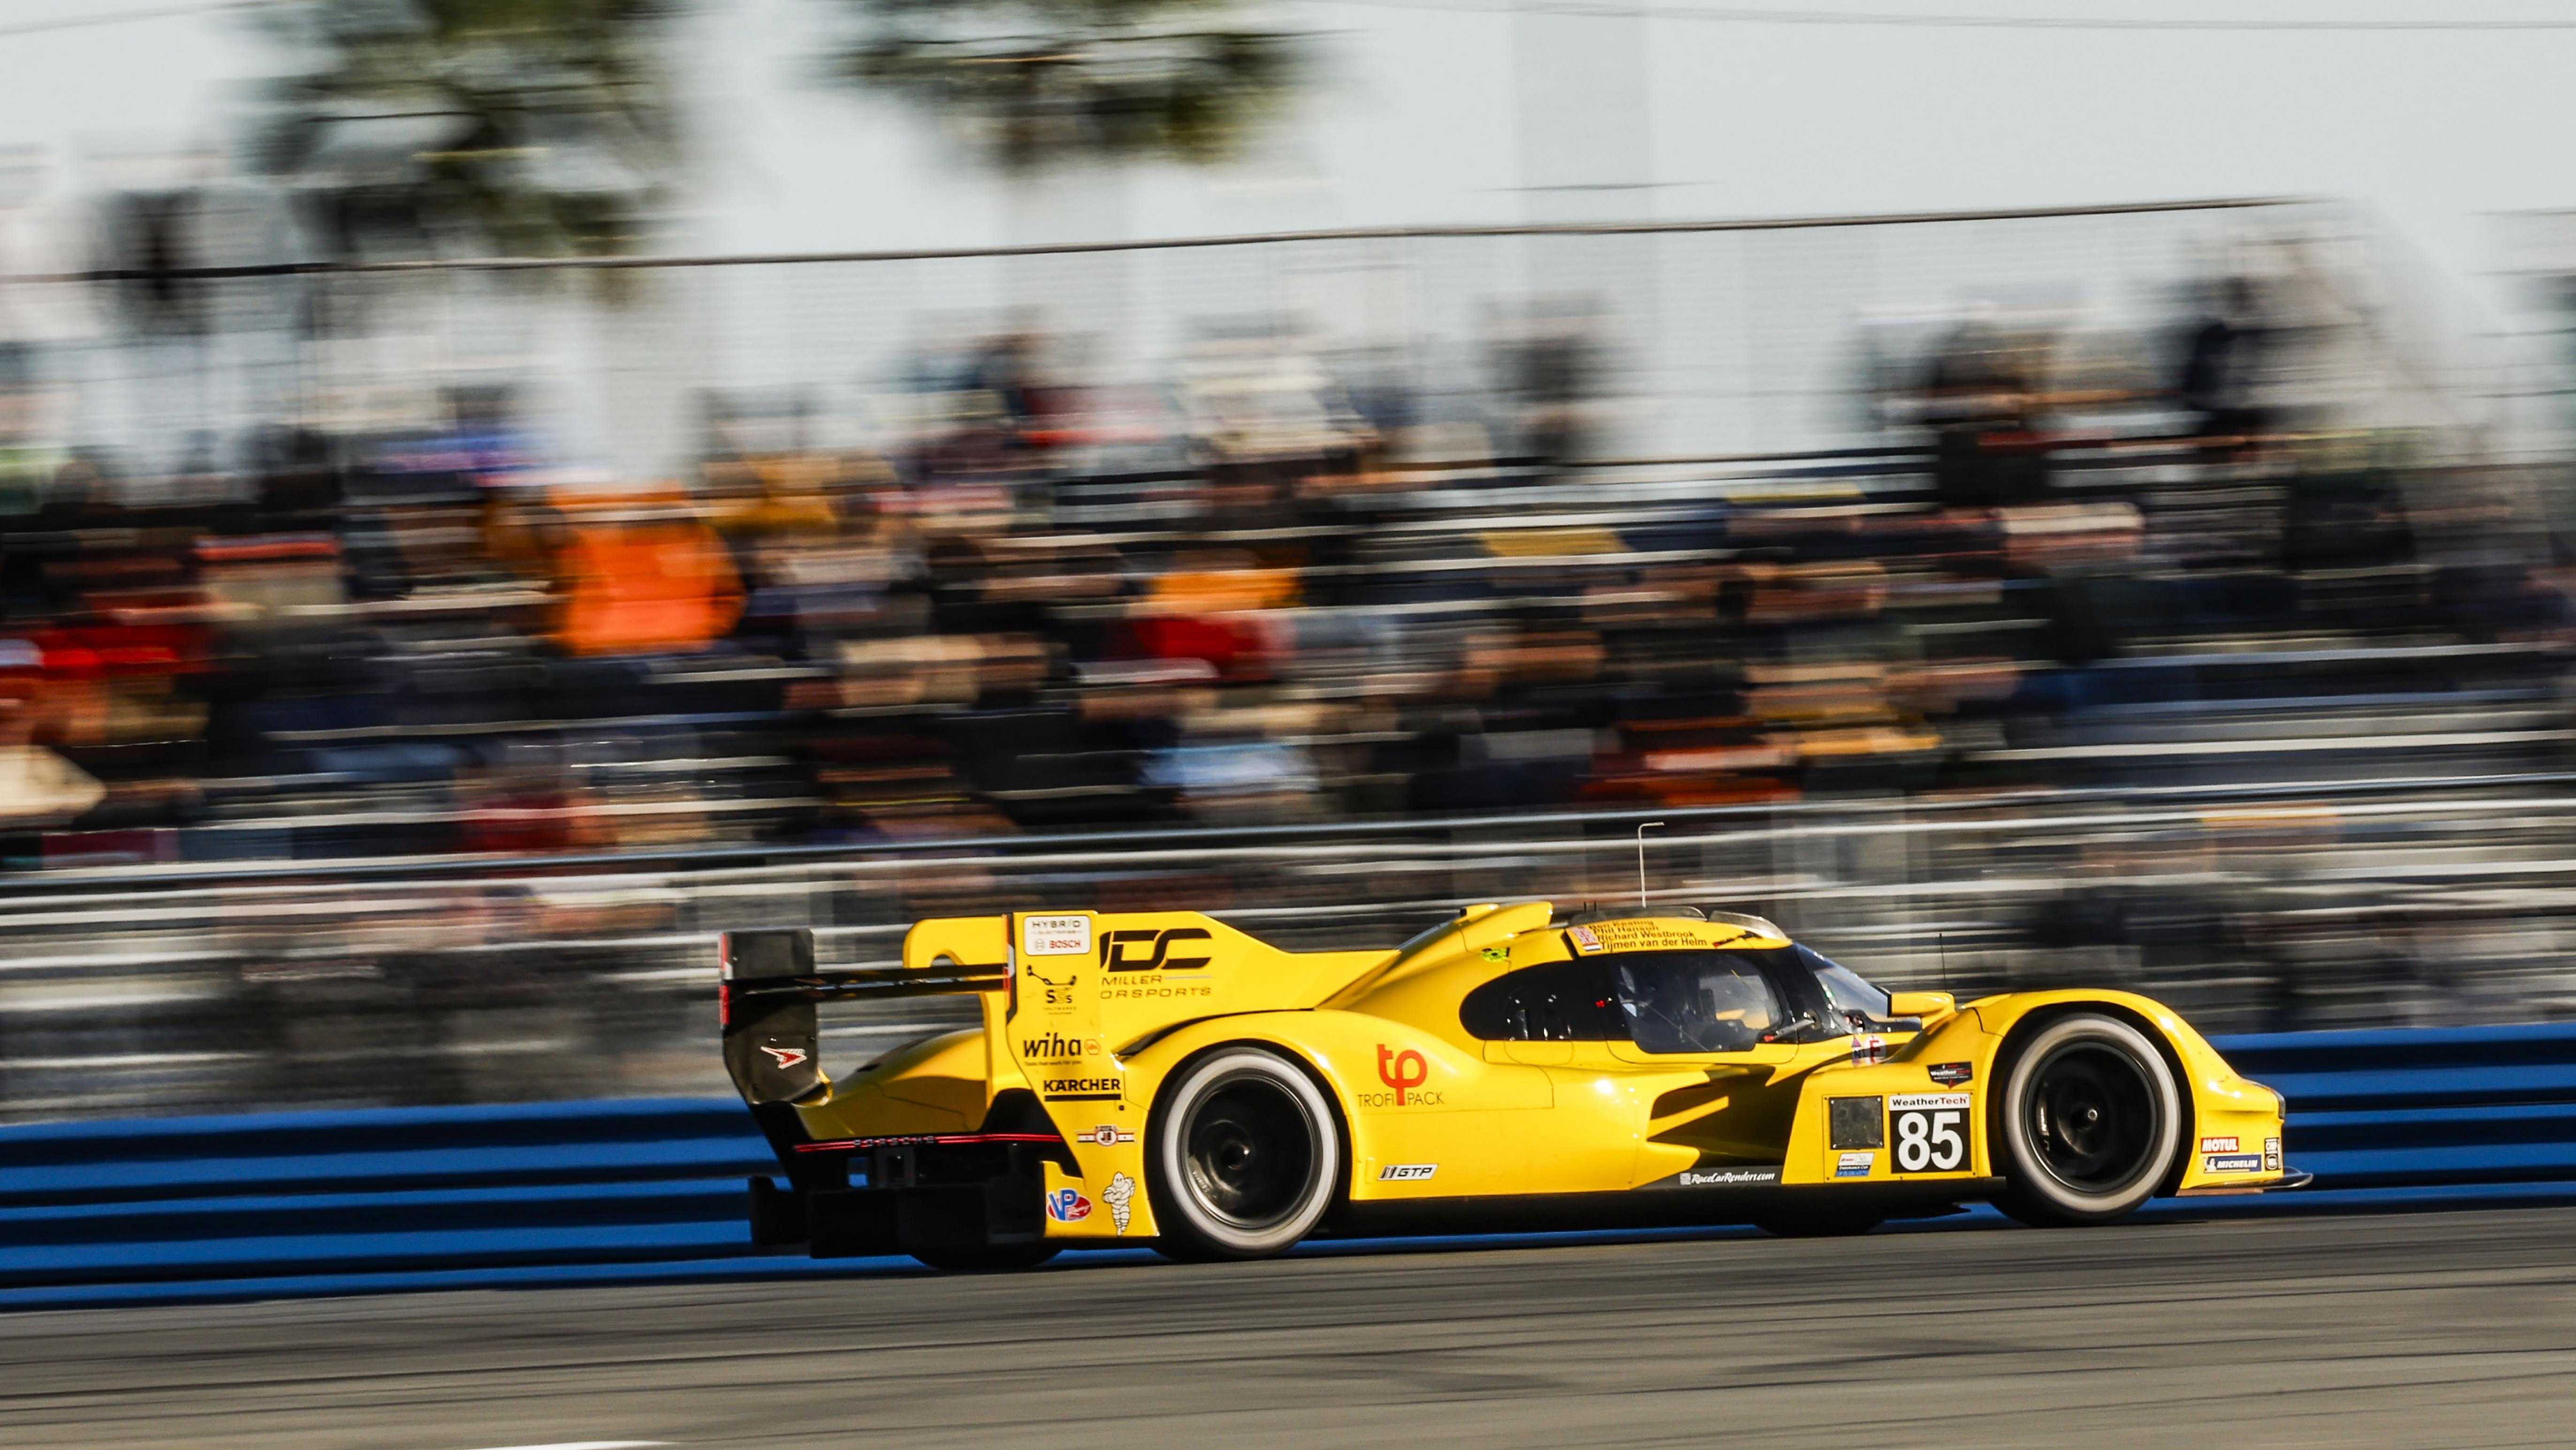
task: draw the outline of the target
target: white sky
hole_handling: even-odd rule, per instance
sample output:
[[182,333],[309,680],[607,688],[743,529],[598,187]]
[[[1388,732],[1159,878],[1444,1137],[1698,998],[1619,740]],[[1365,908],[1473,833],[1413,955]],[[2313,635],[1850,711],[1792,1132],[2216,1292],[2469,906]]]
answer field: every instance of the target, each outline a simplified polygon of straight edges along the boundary
[[[1681,217],[1931,210],[2249,194],[2323,194],[2364,202],[2452,282],[2485,293],[2478,277],[2494,265],[2493,213],[2576,205],[2576,184],[2554,146],[2576,119],[2576,31],[2325,34],[2017,31],[1687,22],[1650,20],[1653,192],[1610,194],[1603,211]],[[1314,3],[1276,12],[1327,37],[1328,81],[1264,162],[1206,174],[1139,174],[1104,215],[1072,222],[1138,234],[1518,218],[1513,18],[1498,0]],[[828,0],[729,0],[692,22],[691,83],[712,125],[706,158],[711,204],[685,241],[694,250],[845,249],[996,241],[1008,230],[999,188],[965,168],[935,134],[895,109],[829,91],[814,80]],[[265,54],[246,17],[214,13],[1,37],[0,145],[46,145],[68,160],[103,147],[218,141]],[[1929,12],[2313,18],[2568,17],[2544,0],[2382,0],[2368,3],[2091,0],[1871,0],[1871,8]],[[0,0],[0,27],[120,8],[162,10],[173,0]],[[1851,0],[1762,0],[1774,8],[1846,9]]]

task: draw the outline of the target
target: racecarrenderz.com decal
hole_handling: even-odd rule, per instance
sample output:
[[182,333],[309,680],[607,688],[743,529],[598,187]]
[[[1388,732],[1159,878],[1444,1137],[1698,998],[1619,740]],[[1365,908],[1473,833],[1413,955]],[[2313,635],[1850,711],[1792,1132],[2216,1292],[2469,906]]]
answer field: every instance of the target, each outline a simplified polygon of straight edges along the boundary
[[1648,1190],[1663,1189],[1734,1187],[1771,1187],[1780,1183],[1781,1169],[1776,1165],[1733,1167],[1724,1166],[1689,1169],[1643,1186]]
[[1896,1170],[1907,1173],[1956,1171],[1968,1166],[1966,1128],[1972,1097],[1966,1093],[1892,1094],[1888,1099]]

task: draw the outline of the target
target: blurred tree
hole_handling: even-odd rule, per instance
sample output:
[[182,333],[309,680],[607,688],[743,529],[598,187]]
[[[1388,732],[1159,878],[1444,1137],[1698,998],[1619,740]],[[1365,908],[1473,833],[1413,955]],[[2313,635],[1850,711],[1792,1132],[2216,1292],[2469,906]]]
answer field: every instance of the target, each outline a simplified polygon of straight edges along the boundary
[[338,256],[620,254],[644,242],[679,160],[673,98],[660,47],[684,0],[295,0],[272,11],[268,22],[298,63],[267,90],[270,112],[258,131],[258,162],[298,190],[325,246]]
[[949,122],[986,161],[1013,175],[1084,161],[1218,160],[1236,151],[1304,75],[1302,37],[1255,26],[1238,17],[1242,0],[841,0],[856,20],[856,35],[836,60],[839,75],[898,94]]

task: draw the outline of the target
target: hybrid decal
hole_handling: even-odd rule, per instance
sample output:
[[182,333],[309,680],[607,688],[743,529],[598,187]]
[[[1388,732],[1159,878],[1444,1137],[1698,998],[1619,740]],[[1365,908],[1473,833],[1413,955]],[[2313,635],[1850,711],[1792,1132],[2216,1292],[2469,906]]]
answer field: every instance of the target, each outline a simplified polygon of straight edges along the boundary
[[1022,955],[1031,957],[1042,956],[1088,955],[1093,950],[1091,919],[1088,915],[1062,915],[1030,916],[1023,918]]
[[1972,1095],[1958,1094],[1899,1094],[1888,1097],[1897,1170],[1908,1173],[1956,1171],[1966,1166],[1968,1153],[1965,1128]]

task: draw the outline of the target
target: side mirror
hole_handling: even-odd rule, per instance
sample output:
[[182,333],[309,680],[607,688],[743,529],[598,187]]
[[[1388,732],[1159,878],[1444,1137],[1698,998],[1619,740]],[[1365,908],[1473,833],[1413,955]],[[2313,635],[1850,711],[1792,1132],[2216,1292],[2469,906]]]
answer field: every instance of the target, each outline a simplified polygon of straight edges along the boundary
[[1948,992],[1914,991],[1899,991],[1891,994],[1890,1016],[1894,1018],[1911,1018],[1926,1019],[1950,1014],[1956,1010],[1955,998]]

